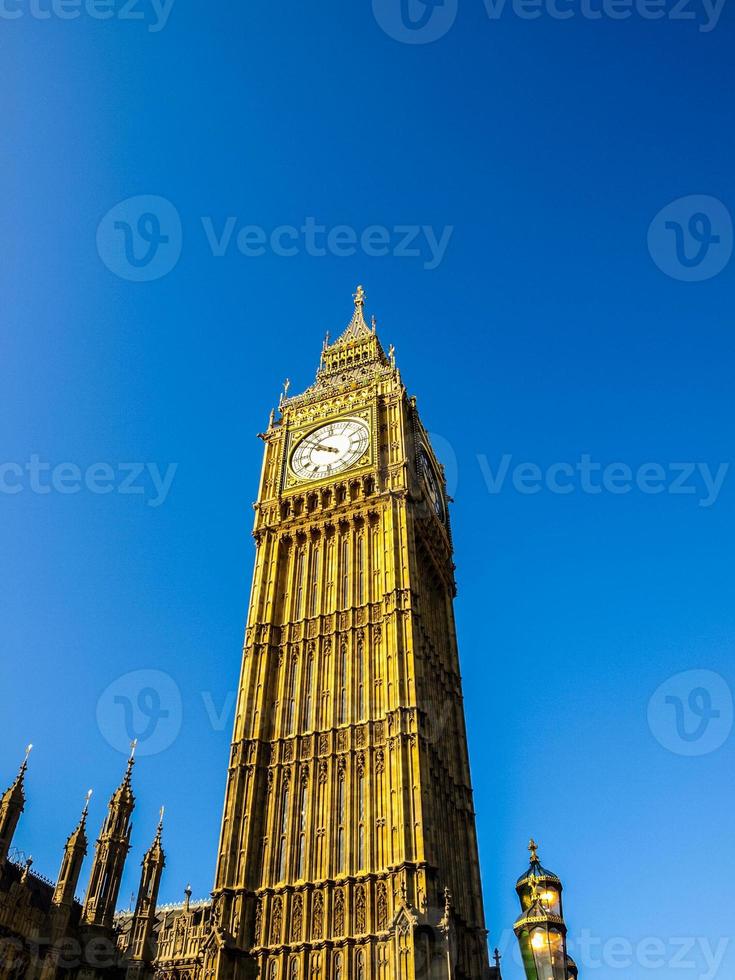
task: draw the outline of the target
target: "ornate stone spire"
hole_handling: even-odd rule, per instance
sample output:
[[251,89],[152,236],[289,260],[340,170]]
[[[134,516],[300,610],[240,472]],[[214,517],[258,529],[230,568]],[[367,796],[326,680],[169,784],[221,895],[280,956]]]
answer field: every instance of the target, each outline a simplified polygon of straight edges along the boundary
[[354,310],[352,318],[346,329],[335,343],[340,344],[362,339],[371,336],[374,332],[365,320],[364,310],[366,295],[362,285],[358,285],[356,291],[353,295],[354,305]]
[[135,805],[131,782],[136,742],[131,743],[131,750],[123,780],[110,799],[106,816],[96,846],[90,881],[84,905],[83,917],[85,923],[112,927],[126,856],[130,848],[131,818]]
[[80,839],[84,837],[86,847],[86,823],[90,801],[93,794],[93,790],[89,789],[85,797],[85,800],[79,822],[77,826],[68,839],[68,843],[76,839]]
[[155,956],[155,946],[153,935],[156,913],[156,908],[162,873],[165,866],[165,856],[162,846],[162,836],[164,807],[161,807],[159,820],[155,836],[141,863],[141,876],[128,949],[128,956],[131,961],[141,964],[151,963]]
[[0,799],[0,864],[4,861],[7,857],[20,816],[24,810],[25,802],[24,781],[32,745],[28,745],[25,756],[14,781]]
[[64,848],[64,854],[53,897],[53,905],[58,906],[66,906],[70,908],[73,902],[84,858],[87,852],[87,845],[86,824],[90,799],[92,795],[91,788],[87,793],[79,822],[68,838]]

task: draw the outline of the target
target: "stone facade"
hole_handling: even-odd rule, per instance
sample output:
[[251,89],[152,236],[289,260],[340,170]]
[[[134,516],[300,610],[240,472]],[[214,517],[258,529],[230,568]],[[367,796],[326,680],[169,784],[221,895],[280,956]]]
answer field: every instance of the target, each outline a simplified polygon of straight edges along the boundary
[[[86,808],[66,847],[59,881],[54,887],[8,859],[8,846],[23,805],[24,767],[0,805],[0,925],[10,954],[0,979],[118,976],[175,980],[498,980],[501,971],[488,958],[453,606],[455,584],[445,475],[396,365],[393,348],[385,353],[375,328],[364,320],[364,292],[359,287],[350,324],[334,343],[325,342],[316,381],[305,393],[290,397],[288,384],[264,434],[264,460],[255,516],[255,566],[212,901],[156,906],[164,859],[160,826],[144,860],[135,912],[115,914],[123,866],[130,844],[133,757],[108,807],[83,904],[74,898],[86,842]],[[103,963],[93,957],[94,942],[115,954]],[[81,951],[70,961],[63,946],[71,938]]]

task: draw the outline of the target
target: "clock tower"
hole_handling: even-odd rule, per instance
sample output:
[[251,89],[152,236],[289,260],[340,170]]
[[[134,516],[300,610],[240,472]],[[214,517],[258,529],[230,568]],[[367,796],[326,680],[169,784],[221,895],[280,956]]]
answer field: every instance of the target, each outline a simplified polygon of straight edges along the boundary
[[202,953],[205,977],[274,980],[486,980],[489,971],[453,605],[455,587],[444,475],[396,365],[392,346],[387,355],[364,315],[365,292],[358,286],[352,320],[337,341],[325,342],[316,381],[304,393],[290,396],[287,388],[263,438],[264,456],[254,527],[256,555],[214,890],[213,929]]

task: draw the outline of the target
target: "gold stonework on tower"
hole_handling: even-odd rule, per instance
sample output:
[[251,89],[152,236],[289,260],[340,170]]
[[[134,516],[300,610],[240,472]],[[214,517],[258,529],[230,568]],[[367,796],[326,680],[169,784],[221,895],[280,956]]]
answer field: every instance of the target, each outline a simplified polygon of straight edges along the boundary
[[266,980],[481,980],[489,971],[453,605],[455,589],[444,474],[394,362],[364,318],[365,292],[358,286],[352,320],[334,343],[325,343],[316,382],[302,394],[281,396],[280,418],[270,417],[255,517],[256,556],[214,892],[215,938],[204,953],[204,975],[221,978],[257,976]]
[[[385,354],[374,323],[365,322],[365,291],[357,287],[351,320],[335,342],[325,341],[315,382],[302,394],[292,394],[288,382],[263,434],[264,456],[255,514],[255,560],[213,895],[195,902],[187,885],[181,905],[157,904],[165,863],[163,813],[141,864],[137,897],[125,912],[116,908],[131,844],[135,742],[96,839],[83,903],[76,898],[87,844],[88,801],[64,848],[56,884],[33,872],[31,859],[10,848],[25,805],[28,752],[12,785],[0,797],[0,980],[251,980],[500,980],[499,953],[489,967],[453,606],[455,581],[445,479],[417,410],[402,382],[392,345]],[[553,956],[556,924],[545,913],[544,927]],[[537,926],[525,920],[517,927],[524,939]]]

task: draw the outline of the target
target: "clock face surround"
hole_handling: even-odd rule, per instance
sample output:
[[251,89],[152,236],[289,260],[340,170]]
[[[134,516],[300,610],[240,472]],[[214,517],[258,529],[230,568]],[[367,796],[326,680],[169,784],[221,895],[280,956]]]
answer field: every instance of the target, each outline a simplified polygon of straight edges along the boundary
[[431,506],[439,519],[444,523],[445,515],[443,495],[434,471],[433,467],[425,450],[421,448],[420,455],[420,467],[426,492]]
[[316,480],[339,474],[357,463],[369,447],[370,437],[368,425],[362,419],[352,418],[343,418],[321,426],[311,432],[298,442],[291,456],[291,469],[296,476],[305,480]]

